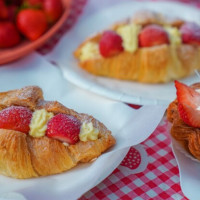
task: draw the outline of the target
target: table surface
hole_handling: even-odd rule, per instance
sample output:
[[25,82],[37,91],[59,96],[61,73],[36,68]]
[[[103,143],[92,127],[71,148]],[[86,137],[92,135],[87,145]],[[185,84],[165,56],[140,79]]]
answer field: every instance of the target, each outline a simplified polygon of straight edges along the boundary
[[[152,199],[156,200],[165,199],[173,199],[178,200],[187,199],[181,190],[177,163],[171,149],[171,142],[169,137],[169,133],[167,129],[167,122],[164,117],[162,121],[154,132],[143,143],[139,145],[141,150],[146,151],[146,156],[142,156],[142,151],[138,150],[138,148],[131,147],[128,153],[118,168],[113,171],[105,180],[82,196],[79,200],[94,199],[102,199],[106,200],[111,199],[113,200],[118,199],[127,200],[132,199],[139,200],[146,199],[144,200]],[[67,34],[71,27],[76,25],[76,22],[81,15],[89,0],[73,0],[69,17],[59,31],[44,45],[37,51],[41,54],[44,55],[51,51],[63,34]],[[196,0],[177,0],[180,2],[200,8],[200,1]],[[146,159],[147,163],[140,173],[142,163],[142,159]]]

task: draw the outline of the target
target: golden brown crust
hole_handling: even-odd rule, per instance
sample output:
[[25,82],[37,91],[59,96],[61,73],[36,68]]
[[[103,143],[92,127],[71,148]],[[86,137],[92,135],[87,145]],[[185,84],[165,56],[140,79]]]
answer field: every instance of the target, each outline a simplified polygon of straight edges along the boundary
[[[80,61],[81,50],[84,45],[89,42],[93,42],[98,43],[101,37],[101,33],[89,38],[85,41],[78,47],[74,53],[75,58],[77,58],[80,67],[85,70],[95,75],[109,77],[118,79],[125,80],[137,81],[145,83],[163,83],[168,82],[172,80],[183,78],[193,74],[195,69],[200,69],[200,65],[198,64],[200,61],[200,48],[195,46],[185,44],[177,45],[178,46],[170,45],[160,45],[152,47],[138,48],[136,52],[132,53],[124,51],[112,57],[104,58],[101,56],[91,59],[84,61]],[[157,13],[144,11],[144,12],[138,12],[132,20],[136,23],[143,25],[151,23],[164,24],[169,24],[173,26],[178,26],[183,25],[184,21],[177,19],[169,19]],[[112,28],[114,31],[119,25],[128,23],[126,22],[114,25]]]
[[49,137],[37,138],[27,137],[27,139],[29,150],[31,157],[32,165],[35,171],[38,175],[38,176],[42,176],[59,173],[71,168],[75,166],[77,163],[70,155],[70,153],[66,147],[60,142],[54,139],[48,138]]
[[4,175],[16,178],[21,178],[34,177],[38,176],[34,169],[32,165],[30,152],[28,149],[28,147],[26,139],[27,136],[23,133],[15,131],[9,130],[0,129],[0,173]]
[[43,99],[42,90],[38,87],[32,86],[17,90],[9,91],[5,93],[0,93],[0,104],[4,108],[13,105],[27,106],[33,110],[45,108],[46,110],[55,114],[59,113],[63,113],[75,116],[82,122],[92,122],[95,127],[99,129],[99,138],[94,141],[82,142],[80,141],[74,145],[65,146],[63,143],[57,140],[49,138],[45,136],[40,138],[34,138],[21,132],[10,130],[0,129],[0,173],[15,178],[27,178],[50,175],[60,173],[69,169],[75,166],[80,162],[88,162],[99,156],[110,147],[115,144],[115,140],[110,131],[101,123],[91,116],[84,114],[80,114],[64,106],[58,102],[44,101]]
[[34,109],[38,101],[39,100],[43,100],[43,95],[42,91],[39,87],[35,86],[28,86],[30,87],[25,87],[21,89],[17,90],[11,90],[7,92],[1,92],[0,95],[0,108],[3,108],[8,107],[12,105],[23,106],[29,107],[32,111]]
[[[168,82],[171,80],[183,78],[193,74],[195,69],[200,69],[199,63],[200,55],[200,48],[189,45],[182,44],[182,45],[176,47],[167,45],[163,45],[147,48],[140,48],[134,53],[127,52],[125,51],[115,56],[108,58],[104,59],[102,57],[82,62],[79,61],[79,66],[85,70],[95,75],[104,76],[115,78],[123,80],[129,80],[142,82],[147,83],[157,83]],[[78,60],[80,55],[81,46],[75,51],[75,56]]]
[[[167,118],[172,124],[171,131],[170,131],[172,136],[178,141],[180,142],[180,144],[196,158],[199,160],[200,160],[200,129],[192,127],[184,123],[180,117],[179,113],[178,112],[178,104],[177,100],[176,100],[171,103],[170,104],[167,110]],[[198,89],[200,88],[200,83],[197,83],[192,86],[192,87]]]

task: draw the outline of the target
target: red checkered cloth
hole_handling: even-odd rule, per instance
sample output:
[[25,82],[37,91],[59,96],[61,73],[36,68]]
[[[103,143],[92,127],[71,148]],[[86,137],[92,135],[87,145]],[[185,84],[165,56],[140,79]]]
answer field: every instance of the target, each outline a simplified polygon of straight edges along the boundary
[[[145,170],[135,174],[130,171],[139,168],[142,162],[140,152],[132,146],[128,153],[118,168],[113,171],[113,173],[102,182],[82,196],[80,200],[90,199],[113,200],[117,199],[126,200],[144,200],[142,199],[149,200],[171,199],[178,200],[187,199],[182,192],[180,186],[178,166],[171,149],[171,143],[167,127],[166,119],[164,119],[150,137],[141,144],[147,153],[148,164]],[[72,0],[71,11],[69,17],[57,33],[43,46],[37,51],[44,55],[51,51],[62,36],[65,33],[73,26],[82,12],[84,7],[87,3],[87,0]],[[200,8],[200,0],[177,0],[180,2],[189,4]],[[129,169],[129,174],[125,173],[125,169]],[[139,106],[131,106],[134,108],[139,108]]]
[[[119,199],[124,200],[145,200],[151,200],[149,199],[157,200],[166,199],[183,200],[187,199],[182,192],[180,186],[179,176],[179,172],[176,161],[172,152],[171,147],[171,142],[169,136],[169,131],[167,128],[167,123],[166,119],[164,119],[150,137],[143,142],[142,145],[145,149],[148,155],[148,164],[146,169],[142,172],[135,174],[130,174],[125,176],[123,170],[120,169],[120,166],[108,177],[101,183],[89,191],[79,199],[82,200],[90,199],[115,200]],[[135,167],[139,167],[140,161],[138,152],[136,156],[129,156],[135,152],[133,146],[131,148],[123,161],[122,161],[121,165],[128,167],[130,169],[136,163]],[[129,158],[129,163],[125,162]],[[130,161],[130,157],[133,159]]]

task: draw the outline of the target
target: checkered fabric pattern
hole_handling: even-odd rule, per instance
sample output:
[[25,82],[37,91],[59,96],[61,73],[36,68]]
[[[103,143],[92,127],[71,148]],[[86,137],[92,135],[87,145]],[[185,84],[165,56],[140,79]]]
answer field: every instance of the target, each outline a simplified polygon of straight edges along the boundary
[[[145,140],[142,144],[148,155],[148,164],[146,169],[142,172],[135,174],[124,175],[123,168],[116,168],[111,175],[98,185],[89,191],[80,198],[80,200],[92,199],[110,200],[108,199],[115,200],[119,199],[124,200],[151,200],[149,199],[158,200],[166,199],[164,200],[183,200],[187,199],[182,192],[180,186],[178,166],[171,149],[171,143],[168,132],[166,119],[163,119],[157,128],[148,139]],[[87,3],[87,0],[72,0],[72,4],[70,14],[68,18],[64,24],[50,40],[37,51],[43,55],[51,51],[60,38],[74,25],[80,15],[83,11],[84,7]],[[121,166],[131,169],[137,168],[141,162],[141,158],[138,152],[132,146],[127,155],[122,162]],[[192,5],[200,8],[200,0],[174,0],[176,1]],[[132,106],[134,108],[138,110],[139,106]],[[144,1],[146,0],[139,0]],[[158,1],[160,0],[153,0]]]
[[[119,199],[124,200],[151,200],[149,199],[158,200],[164,199],[167,200],[183,200],[187,199],[182,192],[180,187],[179,174],[177,164],[172,152],[171,147],[171,142],[169,136],[169,132],[167,128],[167,122],[164,118],[157,128],[149,138],[145,140],[142,144],[146,151],[148,155],[148,166],[144,171],[137,174],[131,174],[127,176],[124,176],[124,173],[118,168],[114,170],[114,172],[101,183],[89,191],[79,199],[82,200],[90,199],[115,200]],[[130,150],[125,158],[129,156]],[[123,160],[121,164],[122,166],[124,161]]]

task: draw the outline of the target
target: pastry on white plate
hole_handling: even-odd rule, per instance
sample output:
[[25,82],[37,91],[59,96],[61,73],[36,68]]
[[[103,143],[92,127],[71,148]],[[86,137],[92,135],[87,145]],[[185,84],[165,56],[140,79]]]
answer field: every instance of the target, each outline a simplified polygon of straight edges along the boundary
[[162,83],[189,76],[194,73],[194,70],[200,68],[200,47],[200,26],[192,22],[187,22],[180,19],[173,19],[163,15],[162,14],[149,11],[142,11],[137,13],[131,18],[121,23],[118,23],[107,29],[93,36],[88,38],[75,50],[74,55],[77,60],[80,67],[88,72],[98,76],[102,76],[124,80],[128,80],[149,83]]
[[193,84],[192,86],[188,86],[184,84],[177,81],[175,81],[175,85],[177,90],[177,99],[172,102],[168,107],[167,112],[167,116],[168,120],[172,123],[171,132],[171,134],[176,141],[177,141],[184,147],[187,152],[191,154],[194,158],[200,160],[200,95],[199,91],[200,87],[200,83]]
[[115,140],[110,131],[100,122],[91,116],[77,112],[68,108],[56,101],[45,101],[43,97],[43,92],[39,87],[33,86],[29,86],[18,90],[14,90],[0,93],[0,174],[16,178],[24,179],[27,178],[51,175],[63,172],[73,167],[82,162],[89,162],[101,155],[102,153],[115,144]]

